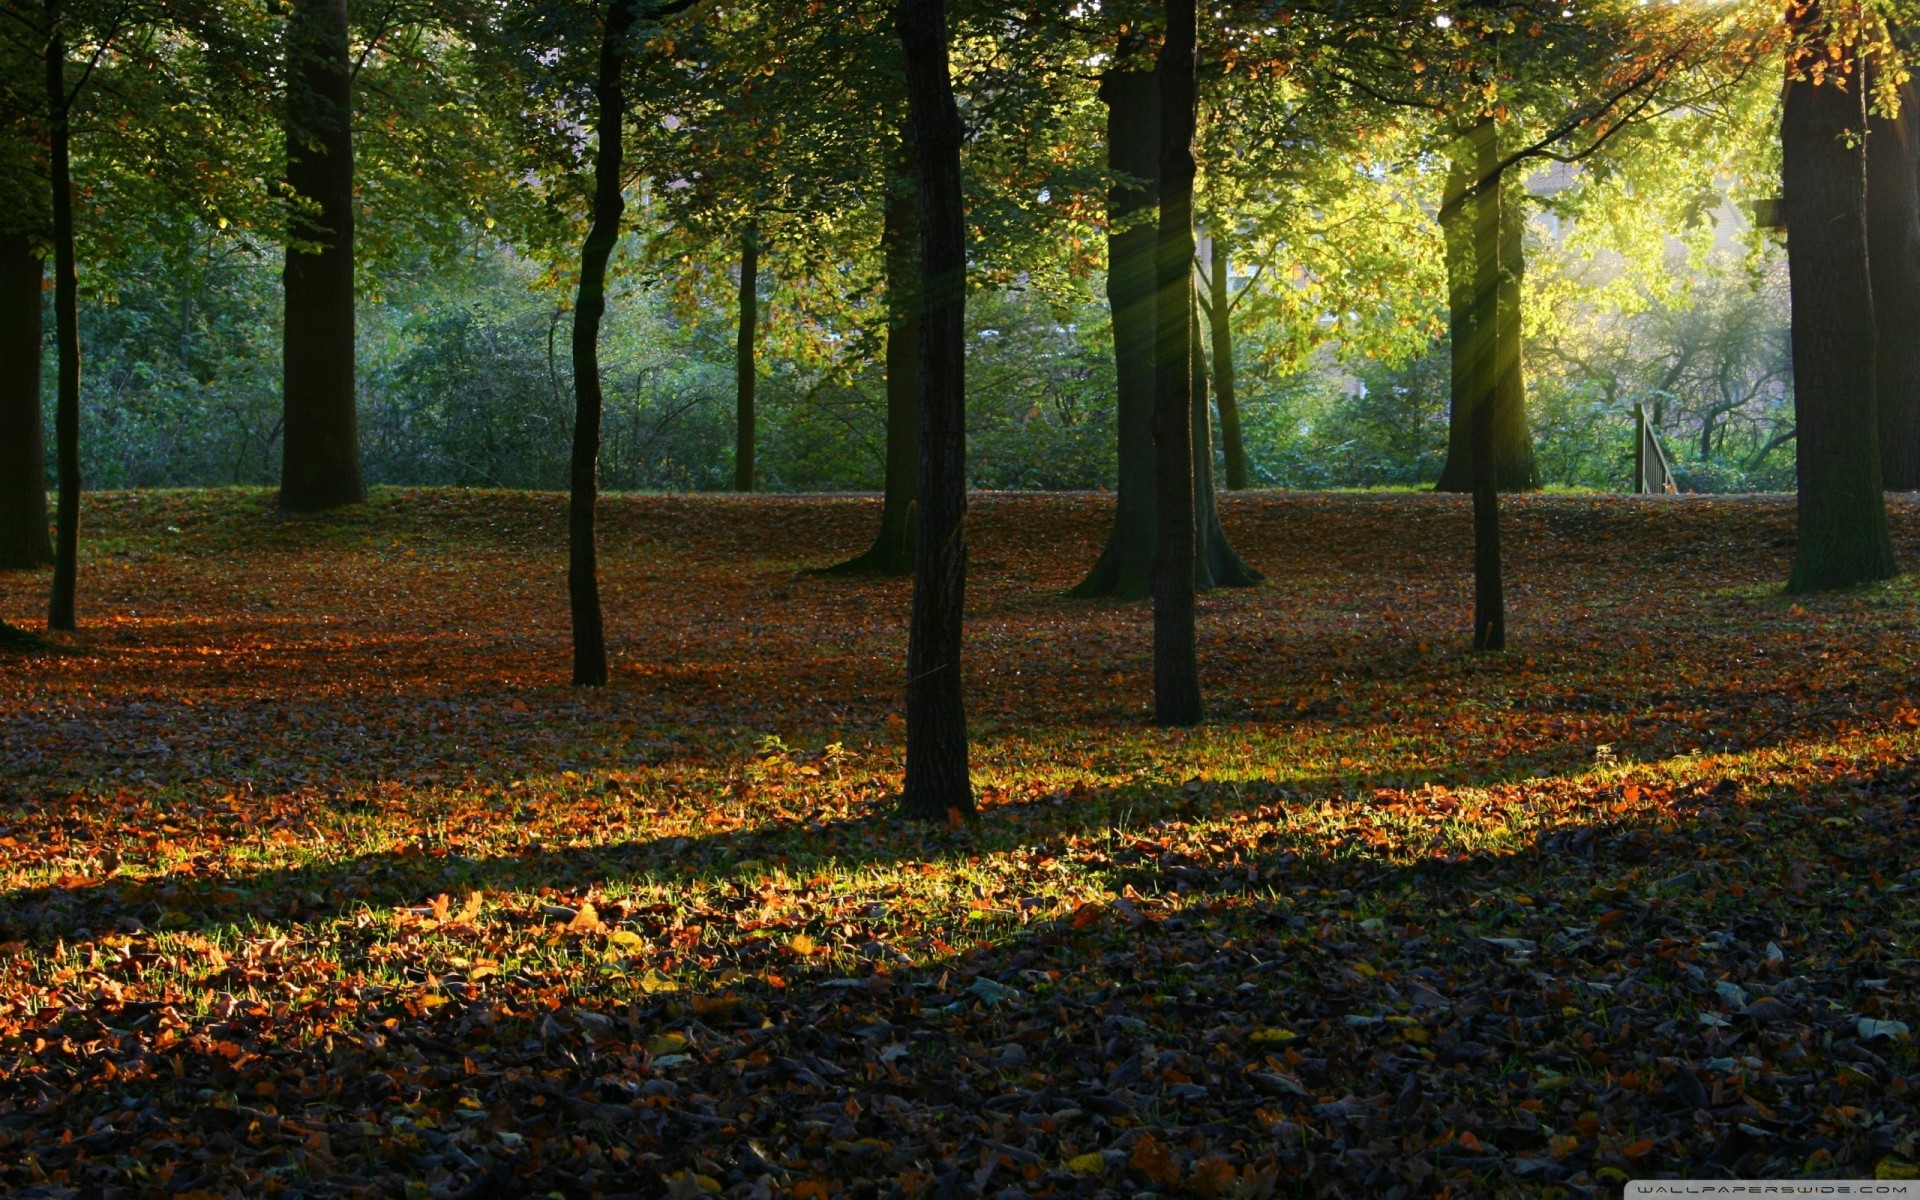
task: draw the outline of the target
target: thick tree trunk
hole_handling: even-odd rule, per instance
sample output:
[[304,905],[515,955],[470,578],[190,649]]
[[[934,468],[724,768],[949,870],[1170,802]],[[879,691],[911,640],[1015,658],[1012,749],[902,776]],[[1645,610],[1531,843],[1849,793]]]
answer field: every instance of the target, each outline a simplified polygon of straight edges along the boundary
[[1224,238],[1216,234],[1211,240],[1208,312],[1211,328],[1214,399],[1219,413],[1225,461],[1226,485],[1229,491],[1245,490],[1249,485],[1249,474],[1238,408],[1230,316],[1232,301],[1229,285],[1229,248]]
[[1915,165],[1920,122],[1912,110],[1920,101],[1920,91],[1910,81],[1901,87],[1901,108],[1897,118],[1871,117],[1867,145],[1867,207],[1869,260],[1877,334],[1875,374],[1882,484],[1888,491],[1920,491],[1920,174]]
[[1469,395],[1469,471],[1473,508],[1475,604],[1472,646],[1475,651],[1504,650],[1504,602],[1497,488],[1500,381],[1503,374],[1502,310],[1518,293],[1508,286],[1502,253],[1511,245],[1503,209],[1508,194],[1494,170],[1498,155],[1497,140],[1486,136],[1475,141],[1475,189],[1470,193],[1471,227],[1476,268],[1470,294],[1468,344],[1476,357],[1470,365],[1475,388]]
[[571,349],[576,406],[570,473],[568,582],[573,636],[573,685],[602,686],[609,679],[603,617],[598,588],[595,515],[603,397],[596,337],[605,311],[606,268],[616,243],[623,209],[622,182],[625,41],[637,18],[635,0],[609,0],[604,18],[596,90],[598,108],[595,183],[589,231],[583,245],[581,270],[575,307]]
[[1196,654],[1196,533],[1193,446],[1193,338],[1195,327],[1191,263],[1195,252],[1192,222],[1195,164],[1192,150],[1195,122],[1195,0],[1166,0],[1166,32],[1158,64],[1161,97],[1160,202],[1156,267],[1156,354],[1154,414],[1156,536],[1153,569],[1155,723],[1165,727],[1199,723],[1203,715]]
[[[1108,294],[1114,338],[1116,366],[1118,475],[1114,524],[1101,556],[1070,596],[1136,599],[1149,595],[1156,542],[1156,452],[1153,429],[1156,383],[1158,229],[1148,218],[1160,198],[1160,97],[1157,72],[1113,71],[1104,76],[1100,92],[1108,107],[1109,165],[1117,180],[1109,194]],[[1237,556],[1221,529],[1212,484],[1210,455],[1202,466],[1207,476],[1196,518],[1201,528],[1219,531],[1205,543],[1213,583],[1245,587],[1262,579]]]
[[946,19],[942,0],[900,0],[899,28],[905,55],[910,117],[918,167],[922,235],[921,436],[915,576],[907,662],[906,769],[900,813],[911,818],[957,821],[971,818],[976,809],[970,781],[961,660],[967,552],[965,538],[965,333],[966,261],[964,197],[960,163],[962,132],[949,73]]
[[[1540,486],[1525,402],[1524,378],[1520,370],[1519,297],[1524,270],[1521,236],[1524,232],[1524,212],[1518,204],[1502,205],[1509,225],[1499,246],[1487,247],[1474,235],[1471,193],[1484,186],[1505,187],[1505,180],[1483,181],[1478,173],[1497,165],[1498,125],[1486,118],[1464,131],[1454,145],[1443,203],[1442,220],[1448,278],[1451,395],[1448,456],[1435,490],[1445,492],[1471,491],[1471,418],[1475,397],[1486,391],[1493,393],[1493,468],[1496,489],[1505,492],[1535,490]],[[1505,249],[1508,277],[1502,283],[1516,299],[1509,307],[1511,316],[1480,332],[1471,327],[1475,282],[1493,269],[1493,259]],[[1491,351],[1468,343],[1478,332],[1496,343]],[[1480,377],[1485,370],[1494,372],[1492,380]],[[1490,159],[1483,152],[1490,145],[1495,152]]]
[[1108,165],[1115,178],[1108,195],[1109,232],[1107,288],[1115,352],[1118,473],[1115,518],[1108,542],[1087,577],[1069,593],[1078,597],[1109,596],[1136,599],[1150,594],[1155,531],[1153,415],[1157,230],[1150,218],[1159,198],[1159,86],[1156,72],[1112,70],[1103,77],[1099,92],[1107,107]]
[[283,461],[279,506],[289,512],[313,512],[364,500],[355,411],[355,360],[353,168],[351,128],[351,81],[346,0],[294,0],[286,31],[286,182],[297,201],[290,216],[284,273],[283,380]]
[[26,234],[0,234],[0,365],[0,451],[0,569],[21,569],[42,566],[54,560],[48,533],[41,384],[43,266]]
[[884,493],[879,531],[872,546],[860,555],[827,569],[832,574],[902,575],[913,570],[912,520],[920,451],[920,396],[919,391],[920,311],[918,301],[919,221],[912,162],[900,161],[889,170],[883,218],[882,251],[885,270],[889,324],[886,351],[887,418]]
[[1827,55],[1826,24],[1816,2],[1791,12],[1800,62],[1790,61],[1781,128],[1783,200],[1788,230],[1792,351],[1798,443],[1798,524],[1795,560],[1787,588],[1795,593],[1841,588],[1891,577],[1894,566],[1881,480],[1875,395],[1876,333],[1868,253],[1865,109],[1858,71],[1829,71],[1820,84],[1794,77],[1802,64]]
[[750,224],[742,233],[738,309],[739,313],[736,355],[736,432],[735,491],[750,493],[755,490],[755,458],[756,436],[755,389],[756,378],[755,347],[758,319],[758,273],[759,247],[756,229]]
[[80,489],[79,454],[80,348],[77,325],[77,287],[69,142],[70,135],[65,76],[65,39],[57,0],[48,0],[49,35],[45,51],[45,73],[48,107],[49,155],[55,270],[55,331],[57,355],[56,446],[57,497],[54,572],[49,598],[48,629],[71,632],[76,626],[77,551]]

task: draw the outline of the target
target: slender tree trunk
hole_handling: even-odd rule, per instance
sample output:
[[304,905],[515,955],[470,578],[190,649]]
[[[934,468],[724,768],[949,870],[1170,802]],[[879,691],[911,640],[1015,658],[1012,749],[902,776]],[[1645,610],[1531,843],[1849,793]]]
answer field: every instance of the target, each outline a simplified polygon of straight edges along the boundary
[[1497,140],[1486,136],[1476,142],[1476,187],[1472,194],[1472,229],[1476,267],[1471,296],[1469,345],[1476,357],[1472,367],[1475,390],[1469,394],[1469,466],[1473,508],[1475,597],[1473,650],[1496,651],[1504,649],[1504,606],[1497,484],[1497,437],[1501,344],[1502,308],[1511,294],[1503,269],[1503,251],[1509,244],[1502,207],[1508,194],[1494,168],[1498,154]]
[[1867,215],[1872,294],[1876,320],[1876,399],[1883,487],[1890,491],[1920,491],[1920,172],[1916,168],[1916,139],[1920,126],[1912,107],[1920,102],[1920,92],[1910,80],[1900,88],[1901,110],[1896,118],[1871,117],[1867,145]]
[[1230,315],[1232,301],[1229,285],[1229,248],[1224,238],[1216,234],[1211,240],[1209,275],[1210,293],[1209,309],[1215,401],[1219,414],[1225,459],[1226,485],[1229,491],[1245,490],[1249,485],[1249,474],[1238,408]]
[[[290,217],[284,274],[283,381],[283,460],[279,507],[290,512],[313,512],[364,500],[355,411],[355,360],[353,166],[351,127],[351,77],[346,0],[294,0],[286,31],[287,107],[286,113],[287,185],[297,199]],[[295,242],[317,244],[317,250],[300,248]]]
[[0,234],[0,365],[0,435],[0,570],[37,567],[54,561],[48,533],[41,383],[43,265],[26,234]]
[[[1524,378],[1520,370],[1518,302],[1507,306],[1513,315],[1482,331],[1473,330],[1471,314],[1477,281],[1492,269],[1493,260],[1505,251],[1507,270],[1503,284],[1517,299],[1525,270],[1521,241],[1525,217],[1519,204],[1501,204],[1510,226],[1502,230],[1505,240],[1491,247],[1475,236],[1469,193],[1484,186],[1505,187],[1504,180],[1482,181],[1478,173],[1499,161],[1482,153],[1487,146],[1498,146],[1498,124],[1488,117],[1465,129],[1453,147],[1442,212],[1448,280],[1452,399],[1450,410],[1448,456],[1435,490],[1446,492],[1471,491],[1471,416],[1474,398],[1484,390],[1493,394],[1493,466],[1496,489],[1509,493],[1539,488],[1536,460],[1526,415]],[[1468,338],[1478,332],[1496,343],[1491,352],[1462,340],[1464,329]],[[1492,380],[1479,377],[1482,371],[1495,372]]]
[[757,230],[749,224],[742,233],[739,293],[739,319],[736,359],[736,434],[735,491],[754,492],[756,432],[755,396],[755,342],[758,320],[758,271],[759,249]]
[[887,424],[884,491],[880,527],[873,546],[854,558],[827,569],[830,573],[900,575],[913,571],[913,512],[920,452],[919,419],[920,310],[918,301],[919,223],[915,181],[909,154],[889,169],[883,219],[882,252],[885,271],[889,320],[886,351]]
[[1187,283],[1189,291],[1188,370],[1189,376],[1188,407],[1194,537],[1194,584],[1196,592],[1209,590],[1215,586],[1209,540],[1212,527],[1204,516],[1215,495],[1213,475],[1214,448],[1209,394],[1209,378],[1202,347],[1196,285],[1190,272]]
[[1787,590],[1797,593],[1840,588],[1890,577],[1895,571],[1881,480],[1875,395],[1876,332],[1868,253],[1865,104],[1858,71],[1829,70],[1820,84],[1796,77],[1806,64],[1827,56],[1827,25],[1816,1],[1790,11],[1791,30],[1799,36],[1790,63],[1782,119],[1783,198],[1788,229],[1792,351],[1798,443],[1798,525],[1795,560]]
[[[1219,513],[1214,470],[1214,454],[1208,395],[1208,372],[1203,350],[1202,316],[1198,303],[1190,303],[1191,438],[1193,469],[1193,495],[1196,548],[1195,587],[1202,592],[1218,586],[1242,587],[1256,585],[1265,577],[1245,562],[1227,539]],[[1197,302],[1197,288],[1190,295]]]
[[1113,70],[1104,75],[1099,92],[1107,107],[1108,165],[1115,178],[1108,195],[1109,230],[1107,287],[1115,354],[1118,473],[1115,518],[1108,542],[1087,577],[1069,593],[1079,597],[1108,596],[1131,599],[1149,595],[1155,542],[1155,488],[1153,422],[1155,398],[1155,279],[1158,232],[1149,218],[1159,200],[1159,92],[1157,72]]
[[1154,414],[1156,535],[1153,569],[1155,721],[1162,726],[1193,725],[1203,718],[1196,653],[1196,533],[1193,449],[1193,299],[1191,265],[1195,250],[1192,225],[1195,164],[1192,151],[1195,123],[1195,0],[1166,0],[1166,32],[1158,64],[1161,95],[1160,198],[1156,284],[1156,361]]
[[81,358],[77,324],[77,289],[69,141],[70,135],[65,74],[65,37],[58,0],[47,0],[49,35],[45,53],[55,273],[55,317],[57,358],[56,445],[57,500],[54,574],[50,591],[48,629],[72,632],[76,627],[77,533],[81,484],[78,447]]
[[965,335],[966,261],[964,197],[960,163],[962,132],[949,73],[946,17],[942,0],[900,0],[899,28],[905,55],[910,117],[918,166],[922,236],[921,437],[915,577],[909,637],[906,719],[907,753],[901,813],[912,818],[957,821],[971,818],[976,810],[970,780],[961,659],[967,552],[965,538]]
[[592,216],[583,250],[571,345],[576,409],[570,473],[568,582],[573,636],[573,685],[598,687],[607,683],[608,671],[602,609],[598,590],[595,515],[603,401],[597,340],[604,312],[607,265],[616,244],[623,210],[622,179],[624,105],[623,75],[626,39],[637,19],[635,0],[609,0],[605,13],[596,87],[597,125]]

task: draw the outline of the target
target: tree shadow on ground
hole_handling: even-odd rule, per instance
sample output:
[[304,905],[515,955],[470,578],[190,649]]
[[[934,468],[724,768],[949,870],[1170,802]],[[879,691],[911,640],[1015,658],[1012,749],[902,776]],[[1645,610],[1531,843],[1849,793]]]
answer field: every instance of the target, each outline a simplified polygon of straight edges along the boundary
[[[141,1189],[128,1163],[176,1164],[168,1189],[250,1190],[270,1168],[306,1195],[394,1190],[408,1179],[446,1195],[918,1195],[1483,1196],[1606,1196],[1625,1177],[1862,1177],[1914,1157],[1920,1060],[1894,1023],[1915,1024],[1920,784],[1910,763],[1826,761],[1776,779],[1698,781],[1659,797],[1616,779],[1526,836],[1487,850],[1400,862],[1359,841],[1326,846],[1302,827],[1223,845],[1211,816],[1229,797],[1184,794],[1110,844],[1103,874],[1117,895],[918,962],[856,962],[859,946],[819,968],[778,952],[725,960],[698,995],[540,977],[438,978],[411,995],[362,989],[290,1003],[263,989],[200,1018],[78,991],[10,1020],[0,1122],[22,1153],[0,1168],[0,1182],[19,1189],[64,1171],[69,1191]],[[481,865],[478,883],[630,865],[560,849]],[[910,836],[869,856],[982,853],[981,836]],[[433,883],[398,861],[387,896]],[[690,848],[646,845],[647,864],[686,859]],[[706,846],[744,853],[758,842],[719,834]],[[870,820],[839,827],[854,841],[888,828]],[[264,881],[278,891],[321,881],[286,874]]]

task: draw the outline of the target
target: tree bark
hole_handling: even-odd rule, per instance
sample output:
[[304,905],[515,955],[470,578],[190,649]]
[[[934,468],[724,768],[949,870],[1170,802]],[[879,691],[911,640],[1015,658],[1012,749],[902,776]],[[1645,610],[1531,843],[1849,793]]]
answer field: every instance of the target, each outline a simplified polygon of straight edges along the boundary
[[58,0],[48,0],[46,11],[49,26],[45,57],[55,278],[55,331],[57,355],[56,446],[57,496],[53,578],[49,596],[48,629],[71,632],[76,628],[77,532],[81,483],[78,448],[81,357],[77,325],[77,287],[72,200],[69,116],[65,78],[65,37]]
[[[1520,239],[1524,232],[1523,210],[1516,204],[1502,206],[1512,227],[1502,231],[1507,239],[1498,246],[1487,246],[1474,234],[1471,196],[1484,186],[1501,187],[1505,180],[1483,181],[1479,173],[1497,166],[1498,124],[1489,117],[1464,130],[1454,144],[1443,202],[1442,219],[1448,280],[1451,395],[1448,455],[1435,491],[1471,492],[1471,421],[1476,397],[1486,390],[1493,394],[1493,469],[1496,489],[1509,493],[1539,489],[1536,460],[1526,414],[1524,379],[1520,371],[1519,297],[1525,264]],[[1507,254],[1508,273],[1504,283],[1516,300],[1508,307],[1512,316],[1483,331],[1472,326],[1476,280],[1484,277],[1503,248]],[[1496,343],[1490,352],[1468,342],[1479,333]],[[1496,152],[1490,159],[1482,151],[1490,144]],[[1483,371],[1495,372],[1491,380],[1480,377]]]
[[609,0],[604,17],[596,86],[597,139],[591,223],[583,247],[571,345],[576,408],[570,469],[568,582],[573,638],[573,685],[602,687],[609,679],[603,617],[598,588],[595,513],[603,399],[597,340],[604,312],[607,265],[616,244],[623,210],[622,181],[624,102],[623,76],[626,40],[637,19],[636,0]]
[[355,365],[353,162],[351,127],[351,77],[346,0],[293,0],[286,32],[286,182],[298,205],[290,212],[283,284],[283,461],[279,507],[288,512],[313,512],[365,500],[356,428]]
[[1202,347],[1202,315],[1197,302],[1198,292],[1190,280],[1190,344],[1192,473],[1195,534],[1195,587],[1202,592],[1218,586],[1254,586],[1265,577],[1245,562],[1227,539],[1219,514],[1214,472],[1214,456],[1208,392],[1209,377]]
[[756,229],[750,223],[742,233],[739,290],[739,318],[736,355],[736,432],[735,491],[750,493],[755,490],[756,415],[755,410],[755,342],[758,320],[758,271],[759,247]]
[[[1865,105],[1857,59],[1844,74],[1839,68],[1850,60],[1828,60],[1827,23],[1816,0],[1788,11],[1796,45],[1790,54],[1781,129],[1783,199],[1788,232],[1792,352],[1798,444],[1798,524],[1795,560],[1787,587],[1793,594],[1840,588],[1891,577],[1894,566],[1881,478],[1876,405],[1876,324],[1868,254]],[[1820,83],[1800,77],[1806,64],[1826,59],[1829,69]]]
[[1156,348],[1154,414],[1156,534],[1153,573],[1155,722],[1163,727],[1198,724],[1203,715],[1196,654],[1196,533],[1193,446],[1193,364],[1194,304],[1191,263],[1195,252],[1192,223],[1195,164],[1192,148],[1195,124],[1195,0],[1166,0],[1166,31],[1158,63],[1161,103],[1160,140],[1160,203],[1156,267]]
[[1475,186],[1471,196],[1475,271],[1470,300],[1470,346],[1476,358],[1470,365],[1474,382],[1469,411],[1469,467],[1473,509],[1475,601],[1472,648],[1477,652],[1504,650],[1504,603],[1498,503],[1498,406],[1501,396],[1503,307],[1519,294],[1507,284],[1503,252],[1511,245],[1503,209],[1508,194],[1495,168],[1498,157],[1497,139],[1488,135],[1475,140]]
[[1249,474],[1238,408],[1230,316],[1232,300],[1229,285],[1230,251],[1225,239],[1216,233],[1212,238],[1209,270],[1210,300],[1208,307],[1211,329],[1214,400],[1219,413],[1225,461],[1226,485],[1229,491],[1245,490],[1249,485]]
[[915,581],[910,622],[906,708],[907,755],[901,814],[910,818],[955,821],[970,819],[976,812],[969,771],[961,659],[967,552],[965,538],[965,337],[966,261],[964,197],[960,163],[962,132],[949,73],[947,31],[943,0],[901,0],[898,23],[906,64],[910,118],[918,168],[922,239],[921,430]]
[[26,233],[0,234],[0,363],[6,364],[0,371],[0,569],[25,569],[52,563],[53,553],[48,531],[41,383],[43,265]]
[[[1114,524],[1105,547],[1086,577],[1068,595],[1136,599],[1149,595],[1156,542],[1156,449],[1153,429],[1156,387],[1158,230],[1146,217],[1160,201],[1160,102],[1158,72],[1115,71],[1102,78],[1101,94],[1108,107],[1108,154],[1115,181],[1109,193],[1108,290],[1116,359],[1118,473]],[[1211,455],[1200,465],[1207,474],[1196,516],[1197,528],[1218,532],[1203,541],[1211,582],[1202,585],[1249,586],[1263,578],[1235,553],[1221,526],[1212,485]]]
[[913,571],[913,513],[920,451],[919,410],[920,309],[918,299],[919,223],[915,181],[910,160],[893,163],[888,173],[882,239],[889,323],[885,355],[887,408],[885,476],[880,528],[872,546],[861,554],[826,570],[836,574],[902,575]]
[[1104,74],[1099,92],[1107,107],[1107,151],[1110,172],[1107,291],[1112,325],[1116,372],[1117,475],[1115,521],[1107,543],[1087,577],[1069,593],[1078,597],[1111,596],[1133,599],[1149,595],[1155,543],[1154,466],[1156,227],[1148,218],[1159,201],[1159,89],[1157,72],[1115,69]]
[[1869,260],[1877,336],[1875,373],[1882,485],[1889,491],[1920,491],[1920,171],[1916,167],[1916,134],[1920,134],[1920,120],[1913,115],[1913,106],[1920,103],[1920,91],[1909,81],[1900,87],[1900,112],[1895,118],[1871,117],[1867,145],[1867,207]]

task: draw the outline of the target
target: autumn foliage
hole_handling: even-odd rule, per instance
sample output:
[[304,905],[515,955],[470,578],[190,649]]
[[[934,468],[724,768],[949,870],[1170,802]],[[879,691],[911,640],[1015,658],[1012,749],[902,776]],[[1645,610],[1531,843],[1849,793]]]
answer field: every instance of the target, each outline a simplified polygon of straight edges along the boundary
[[[1509,653],[1467,654],[1466,501],[1420,496],[1228,496],[1221,504],[1235,543],[1271,580],[1199,599],[1199,666],[1211,721],[1193,731],[1152,729],[1146,607],[1062,598],[1107,531],[1106,497],[973,496],[966,684],[982,818],[963,830],[897,824],[907,584],[810,574],[866,543],[877,501],[810,497],[608,497],[600,517],[611,687],[570,690],[560,497],[519,493],[380,491],[361,509],[308,519],[276,516],[267,492],[103,494],[89,499],[80,634],[0,648],[0,1189],[39,1195],[1027,1195],[1603,1196],[1625,1179],[1663,1175],[1911,1177],[1916,1148],[1920,720],[1912,648],[1920,604],[1907,581],[1792,603],[1774,589],[1792,556],[1792,501],[1529,496],[1507,500]],[[41,611],[43,577],[0,575],[0,618],[26,625]],[[1920,507],[1892,501],[1896,551],[1920,547]]]

